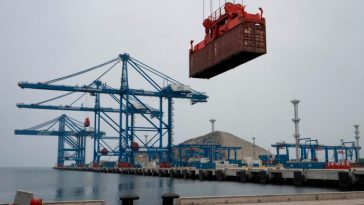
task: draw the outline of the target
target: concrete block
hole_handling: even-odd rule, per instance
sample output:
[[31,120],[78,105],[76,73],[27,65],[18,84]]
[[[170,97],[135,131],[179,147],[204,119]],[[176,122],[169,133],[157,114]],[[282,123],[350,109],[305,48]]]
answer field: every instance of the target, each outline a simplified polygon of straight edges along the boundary
[[30,205],[31,201],[31,200],[33,197],[33,193],[29,192],[21,191],[23,190],[18,190],[16,193],[15,199],[14,200],[14,204],[21,205]]

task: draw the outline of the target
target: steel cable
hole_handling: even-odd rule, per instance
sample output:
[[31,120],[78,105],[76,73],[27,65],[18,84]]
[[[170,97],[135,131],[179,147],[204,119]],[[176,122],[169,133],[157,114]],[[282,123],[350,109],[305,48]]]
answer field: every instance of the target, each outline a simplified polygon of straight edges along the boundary
[[84,74],[85,73],[99,68],[109,64],[118,60],[120,59],[118,58],[116,58],[101,64],[84,70],[76,73],[65,76],[58,78],[45,82],[43,83],[45,84],[49,84],[63,80],[69,78],[74,77],[78,75]]

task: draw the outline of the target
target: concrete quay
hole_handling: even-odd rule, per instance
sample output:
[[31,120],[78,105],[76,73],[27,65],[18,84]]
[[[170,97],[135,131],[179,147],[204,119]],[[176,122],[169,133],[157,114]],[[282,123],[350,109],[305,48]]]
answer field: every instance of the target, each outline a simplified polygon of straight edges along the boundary
[[247,205],[254,205],[258,204],[265,205],[316,205],[355,205],[364,204],[364,192],[331,192],[329,193],[311,193],[299,194],[277,195],[268,195],[246,196],[234,196],[212,197],[185,197],[176,199],[176,205],[214,205],[231,204],[240,205],[238,204]]
[[140,175],[149,176],[168,177],[188,179],[210,180],[225,181],[251,182],[265,184],[269,183],[276,184],[289,184],[299,186],[308,185],[321,186],[326,185],[331,187],[335,187],[343,189],[363,189],[364,181],[364,168],[344,169],[285,169],[281,167],[246,167],[234,168],[200,169],[189,167],[183,167],[161,168],[156,167],[136,168],[100,168],[78,167],[55,167],[55,169],[62,170],[82,171],[91,172],[110,173],[132,175]]

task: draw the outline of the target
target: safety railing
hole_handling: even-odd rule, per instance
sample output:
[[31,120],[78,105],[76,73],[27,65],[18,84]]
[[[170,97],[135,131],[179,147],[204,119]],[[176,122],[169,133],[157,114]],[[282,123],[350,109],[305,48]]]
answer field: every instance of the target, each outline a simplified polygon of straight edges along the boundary
[[215,11],[211,14],[210,15],[208,18],[209,20],[213,21],[217,20],[221,16],[225,14],[226,14],[225,7],[224,9],[225,5],[224,5],[220,7]]

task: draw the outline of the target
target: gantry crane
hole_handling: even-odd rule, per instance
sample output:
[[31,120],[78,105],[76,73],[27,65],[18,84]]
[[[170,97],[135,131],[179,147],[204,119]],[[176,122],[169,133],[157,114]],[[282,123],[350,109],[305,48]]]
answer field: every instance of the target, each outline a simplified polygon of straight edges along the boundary
[[74,162],[78,166],[85,166],[86,137],[93,135],[93,131],[85,129],[82,123],[64,114],[56,118],[32,127],[27,129],[15,130],[15,135],[30,135],[53,136],[58,136],[57,166],[60,167],[64,166],[64,161],[70,161]]
[[[82,71],[52,80],[38,83],[20,82],[18,84],[20,88],[59,91],[66,91],[67,93],[61,95],[38,103],[28,104],[16,104],[20,108],[75,111],[94,112],[94,147],[93,160],[94,166],[98,166],[101,156],[118,156],[119,166],[131,166],[134,162],[134,154],[142,150],[148,153],[152,152],[156,152],[160,155],[160,160],[172,161],[173,119],[173,99],[177,98],[182,99],[189,99],[192,104],[203,102],[207,102],[208,95],[196,91],[187,86],[132,57],[125,53],[109,61]],[[105,68],[106,65],[110,66],[107,70],[90,83],[82,86],[72,85],[58,85],[54,83],[71,78],[99,69]],[[112,87],[101,81],[101,78],[115,68],[117,64],[121,64],[121,80],[120,85],[116,88]],[[138,89],[132,88],[131,82],[138,82],[135,80],[129,82],[129,75],[132,70],[147,83],[151,89]],[[77,98],[72,103],[64,105],[54,105],[46,104],[52,101],[64,98],[74,93],[81,93],[81,96]],[[95,97],[94,107],[78,106],[74,105],[88,93]],[[107,125],[115,132],[117,136],[113,136],[101,135],[101,123]],[[109,107],[101,106],[103,97],[110,97],[112,101],[117,103],[117,107],[113,106]],[[157,100],[157,107],[155,108],[147,104],[150,97]],[[146,132],[151,133],[151,138],[147,141],[143,141],[141,135]],[[166,111],[164,111],[164,101],[166,101]],[[117,144],[112,145],[112,140],[117,141]],[[162,81],[164,85],[159,84]]]
[[[353,158],[353,152],[355,152],[355,156],[357,156],[356,152],[358,152],[360,148],[355,145],[355,142],[342,142],[341,145],[332,145],[334,146],[318,144],[318,140],[317,140],[309,138],[300,138],[300,141],[304,141],[304,143],[299,143],[299,148],[301,152],[300,162],[308,159],[308,152],[310,152],[310,160],[313,161],[317,161],[317,151],[322,150],[324,151],[325,162],[328,163],[329,161],[329,151],[333,151],[334,162],[339,162],[339,152],[341,152],[346,155],[344,155],[344,159],[346,160],[350,159],[351,161]],[[287,161],[289,158],[289,148],[293,148],[296,147],[296,144],[290,143],[277,143],[272,145],[272,147],[276,148],[277,156],[281,155],[280,154],[280,149],[285,149],[286,151]],[[352,146],[347,146],[347,144],[349,144]]]
[[[237,158],[237,151],[243,148],[239,147],[229,146],[214,145],[210,144],[180,144],[175,146],[176,152],[177,150],[176,159],[177,157],[176,162],[179,166],[190,166],[189,161],[192,158],[207,158],[209,159],[209,163],[213,163],[213,161],[220,160],[224,160],[224,156],[226,153],[225,159],[230,162],[230,161],[235,163],[238,161]],[[231,159],[231,151],[233,151],[233,159]]]

